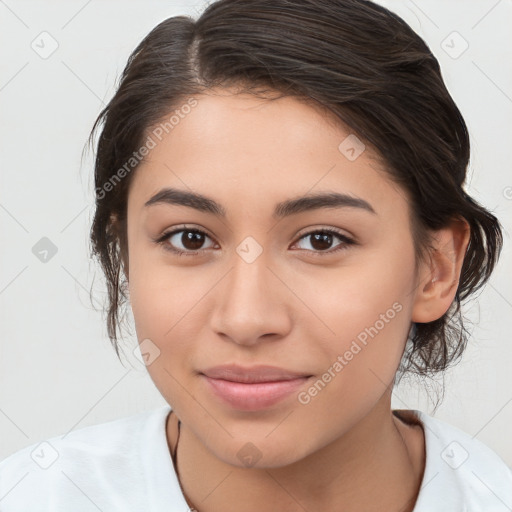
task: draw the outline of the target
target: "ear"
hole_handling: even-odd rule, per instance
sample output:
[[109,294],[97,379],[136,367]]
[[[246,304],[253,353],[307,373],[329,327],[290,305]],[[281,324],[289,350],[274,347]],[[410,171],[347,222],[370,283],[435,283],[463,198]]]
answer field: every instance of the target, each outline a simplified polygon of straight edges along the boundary
[[470,228],[468,222],[462,218],[455,218],[448,226],[433,233],[433,241],[429,261],[421,263],[416,287],[412,313],[412,322],[425,323],[434,321],[442,317],[449,309],[455,297],[459,285],[460,275],[470,236]]

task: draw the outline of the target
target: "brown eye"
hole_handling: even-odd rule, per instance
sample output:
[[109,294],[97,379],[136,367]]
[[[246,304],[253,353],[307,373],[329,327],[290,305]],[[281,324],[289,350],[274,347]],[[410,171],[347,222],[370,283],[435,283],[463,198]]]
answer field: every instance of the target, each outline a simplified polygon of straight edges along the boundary
[[199,251],[205,249],[204,244],[206,238],[210,238],[205,232],[195,229],[179,229],[165,234],[159,239],[156,242],[163,245],[164,249],[180,254],[184,254],[188,253],[195,254]]
[[[354,244],[355,242],[346,236],[333,230],[317,230],[303,235],[300,240],[309,240],[309,244],[311,248],[304,248],[315,253],[328,252],[329,254],[347,248],[347,246]],[[333,242],[336,238],[342,241],[338,244],[331,250]]]
[[[156,243],[162,245],[164,249],[180,256],[185,255],[193,256],[206,249],[211,247],[215,244],[212,244],[208,247],[204,247],[205,239],[212,239],[208,234],[199,229],[181,228],[163,234],[159,239],[155,240]],[[322,229],[307,233],[300,238],[300,241],[309,239],[311,248],[304,249],[314,255],[329,255],[348,248],[350,245],[354,245],[357,243],[345,235],[332,229]],[[341,242],[332,248],[333,242],[337,237]]]
[[318,234],[309,235],[311,242],[312,247],[316,250],[328,250],[333,242],[333,235],[328,233],[320,233]]
[[204,234],[196,231],[183,230],[181,236],[182,237],[178,237],[179,240],[184,247],[189,250],[200,250],[204,242],[204,238],[205,238]]

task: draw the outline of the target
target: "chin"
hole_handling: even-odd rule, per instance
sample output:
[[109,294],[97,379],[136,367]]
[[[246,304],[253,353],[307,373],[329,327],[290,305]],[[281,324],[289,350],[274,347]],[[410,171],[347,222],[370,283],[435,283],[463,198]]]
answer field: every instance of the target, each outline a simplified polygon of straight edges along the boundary
[[[220,460],[238,468],[249,468],[259,469],[283,467],[294,463],[308,455],[304,449],[303,441],[286,438],[283,435],[272,440],[266,439],[263,433],[259,439],[251,439],[246,436],[242,438],[233,438],[221,445],[211,446],[206,445],[209,450]],[[302,452],[297,452],[297,446],[301,446]]]

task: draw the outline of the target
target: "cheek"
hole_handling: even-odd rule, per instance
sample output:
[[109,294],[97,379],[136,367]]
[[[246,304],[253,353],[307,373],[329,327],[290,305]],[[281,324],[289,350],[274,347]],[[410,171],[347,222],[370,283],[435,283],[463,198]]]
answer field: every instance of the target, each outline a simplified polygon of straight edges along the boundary
[[130,284],[130,297],[137,336],[142,354],[149,347],[149,352],[157,355],[145,368],[157,388],[165,399],[177,412],[187,406],[188,396],[183,390],[183,384],[186,380],[188,369],[186,362],[197,348],[195,343],[199,338],[198,334],[192,331],[198,325],[204,325],[196,317],[198,309],[194,307],[204,293],[198,285],[190,285],[169,268],[147,265],[138,267],[138,272],[134,272]]
[[316,378],[311,384],[298,398],[311,418],[322,418],[323,424],[329,426],[329,432],[333,433],[346,431],[373,408],[390,388],[400,362],[408,332],[411,309],[397,290],[389,290],[389,296],[375,293],[378,289],[365,288],[365,299],[348,300],[331,307],[328,319],[336,335],[323,337],[322,344],[319,348],[323,353],[321,359],[323,363]]
[[362,255],[348,262],[345,266],[316,275],[313,279],[304,277],[297,281],[306,284],[307,288],[302,295],[308,297],[311,309],[316,311],[334,336],[343,338],[356,335],[379,320],[380,316],[391,310],[385,319],[389,316],[394,324],[394,318],[403,317],[405,314],[395,315],[397,305],[393,310],[393,305],[398,302],[404,310],[410,298],[411,285],[414,279],[413,254],[408,257],[393,255],[390,250],[371,255]]
[[319,312],[320,321],[313,319],[311,323],[311,331],[327,333],[321,337],[322,342],[319,348],[331,365],[337,360],[338,356],[342,356],[344,366],[343,371],[347,379],[351,377],[356,380],[375,381],[378,377],[372,376],[371,369],[387,383],[394,375],[402,353],[410,326],[412,305],[411,284],[414,278],[414,255],[412,246],[395,247],[392,243],[384,249],[357,259],[354,263],[324,275],[321,282],[317,280],[310,290],[311,309]]
[[166,275],[155,271],[153,275],[147,274],[145,278],[134,278],[130,284],[130,299],[138,337],[151,338],[163,349],[166,339],[176,338],[176,334],[186,326],[193,322],[194,312],[194,307],[199,301],[201,297],[201,289],[192,285],[180,286],[181,281],[172,278],[170,274]]
[[165,256],[155,249],[147,250],[138,252],[134,251],[134,257],[130,259],[130,270],[131,278],[129,283],[130,299],[138,340],[150,339],[158,348],[162,357],[158,360],[158,364],[148,366],[148,370],[152,375],[158,372],[165,372],[164,367],[177,376],[185,371],[183,362],[189,359],[188,355],[197,350],[202,336],[200,331],[208,327],[203,310],[204,299],[218,278],[212,277],[211,282],[204,272],[198,271],[198,267],[174,267],[165,261]]
[[140,239],[134,234],[129,243],[129,295],[137,332],[138,340],[146,338],[155,339],[159,345],[169,331],[186,312],[186,306],[190,299],[194,294],[194,284],[187,281],[184,277],[182,272],[165,263],[165,256],[162,249]]

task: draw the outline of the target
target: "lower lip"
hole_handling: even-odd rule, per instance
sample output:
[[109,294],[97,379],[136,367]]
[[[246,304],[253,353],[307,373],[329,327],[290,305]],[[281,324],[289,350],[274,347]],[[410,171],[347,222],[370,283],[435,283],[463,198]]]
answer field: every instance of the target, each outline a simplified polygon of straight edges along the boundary
[[252,411],[264,409],[273,406],[301,388],[310,377],[298,378],[284,381],[280,381],[253,383],[242,383],[212,378],[202,375],[203,378],[208,382],[210,389],[225,402],[236,409],[248,411]]

